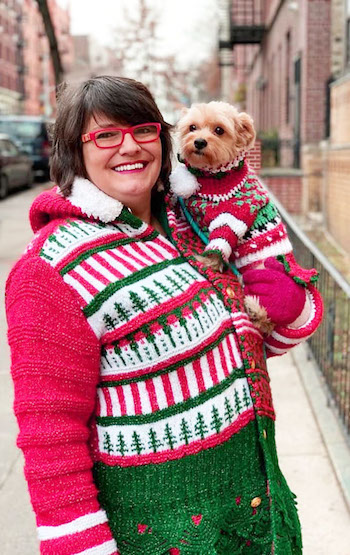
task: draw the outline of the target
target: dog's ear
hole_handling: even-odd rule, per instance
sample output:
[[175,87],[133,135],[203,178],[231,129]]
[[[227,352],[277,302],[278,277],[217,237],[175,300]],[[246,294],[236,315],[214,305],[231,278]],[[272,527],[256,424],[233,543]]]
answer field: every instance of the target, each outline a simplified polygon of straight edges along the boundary
[[180,113],[181,117],[183,117],[189,112],[189,108],[184,106],[181,109]]
[[254,144],[256,136],[256,133],[251,116],[244,112],[240,112],[236,121],[236,126],[238,127],[237,132],[238,137],[241,144],[239,145],[242,150],[248,150],[252,148]]

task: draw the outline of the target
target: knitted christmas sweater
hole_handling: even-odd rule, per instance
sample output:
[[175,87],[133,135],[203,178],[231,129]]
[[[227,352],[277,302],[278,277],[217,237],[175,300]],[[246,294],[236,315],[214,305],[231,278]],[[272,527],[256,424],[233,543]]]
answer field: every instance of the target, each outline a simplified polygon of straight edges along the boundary
[[242,553],[287,555],[301,553],[300,530],[293,497],[279,469],[274,442],[274,413],[264,355],[264,344],[268,355],[284,352],[313,333],[321,320],[322,305],[316,289],[310,284],[307,290],[313,308],[308,322],[299,329],[276,328],[267,341],[252,325],[244,312],[242,289],[236,276],[228,270],[222,273],[205,268],[192,256],[204,247],[184,218],[179,206],[168,199],[163,208],[162,223],[167,232],[166,238],[132,214],[85,179],[76,179],[71,197],[63,198],[55,189],[41,194],[32,205],[31,220],[36,236],[10,274],[7,285],[6,302],[15,392],[14,406],[19,426],[18,444],[25,456],[25,472],[37,521],[41,554],[129,555],[215,555]]

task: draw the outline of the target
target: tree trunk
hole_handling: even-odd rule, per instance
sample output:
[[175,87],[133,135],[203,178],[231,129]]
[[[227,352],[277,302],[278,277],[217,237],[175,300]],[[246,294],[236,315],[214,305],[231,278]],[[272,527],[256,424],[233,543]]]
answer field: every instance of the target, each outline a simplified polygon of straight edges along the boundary
[[52,21],[47,2],[47,0],[37,0],[38,7],[42,17],[46,34],[49,42],[50,51],[50,55],[52,62],[54,70],[55,83],[56,89],[62,81],[64,72],[63,69],[56,36],[54,27]]

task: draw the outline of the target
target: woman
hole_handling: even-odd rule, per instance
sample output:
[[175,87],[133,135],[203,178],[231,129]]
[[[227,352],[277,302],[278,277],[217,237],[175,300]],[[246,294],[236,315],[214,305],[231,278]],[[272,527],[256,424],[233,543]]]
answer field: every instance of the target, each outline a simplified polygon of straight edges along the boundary
[[[175,199],[167,194],[171,146],[168,128],[147,89],[137,81],[116,77],[97,77],[61,95],[53,138],[52,177],[58,186],[35,199],[30,215],[35,237],[11,273],[7,286],[7,310],[15,392],[15,409],[20,429],[18,444],[25,454],[25,470],[44,554],[116,554],[127,555],[272,553],[283,555],[301,553],[300,530],[293,497],[279,469],[274,445],[274,414],[264,356],[284,352],[313,333],[321,319],[322,305],[316,289],[309,284],[295,321],[295,303],[288,298],[284,304],[284,320],[289,313],[290,326],[277,325],[273,334],[265,340],[243,313],[243,294],[238,278],[228,270],[220,273],[203,267],[194,255],[204,247],[186,222]],[[283,271],[275,288],[278,294],[290,277]]]

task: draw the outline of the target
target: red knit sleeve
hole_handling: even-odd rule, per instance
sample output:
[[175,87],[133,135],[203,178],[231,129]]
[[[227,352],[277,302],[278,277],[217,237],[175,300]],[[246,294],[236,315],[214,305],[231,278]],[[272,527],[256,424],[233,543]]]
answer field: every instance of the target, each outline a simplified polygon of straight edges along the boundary
[[90,551],[107,555],[117,553],[117,547],[110,530],[105,512],[99,505],[92,475],[92,462],[88,448],[89,432],[88,423],[94,409],[99,368],[100,349],[98,340],[88,325],[75,298],[60,276],[44,261],[28,257],[21,260],[11,272],[6,289],[6,306],[8,322],[8,336],[12,360],[12,373],[15,395],[14,408],[19,427],[18,445],[23,451],[25,459],[25,473],[34,510],[36,514],[41,553],[46,554],[67,555]]

